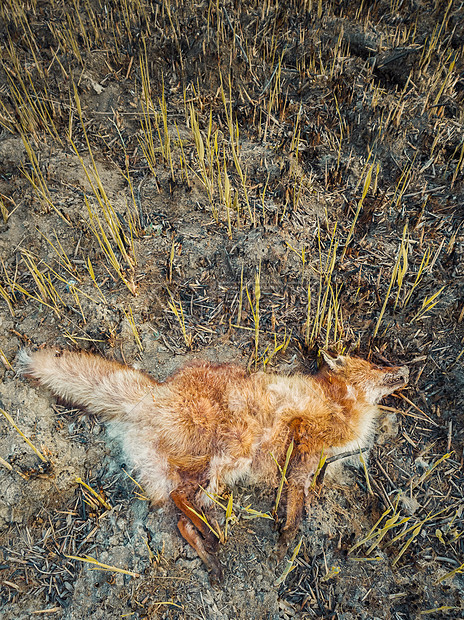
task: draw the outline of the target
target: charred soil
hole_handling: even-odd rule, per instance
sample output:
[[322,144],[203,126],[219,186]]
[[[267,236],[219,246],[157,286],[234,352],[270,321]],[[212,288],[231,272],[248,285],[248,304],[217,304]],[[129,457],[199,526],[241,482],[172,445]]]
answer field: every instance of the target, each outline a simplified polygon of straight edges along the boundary
[[[26,619],[38,612],[52,618],[356,618],[464,618],[463,488],[464,406],[464,152],[463,9],[460,1],[386,2],[155,2],[147,0],[3,0],[0,7],[0,409],[0,505],[0,613],[4,619]],[[297,557],[277,561],[273,510],[275,495],[263,488],[235,488],[226,541],[219,546],[225,579],[217,588],[210,585],[205,567],[176,531],[174,509],[151,509],[116,444],[95,417],[60,406],[48,393],[15,376],[14,365],[20,348],[43,346],[89,350],[142,369],[161,380],[192,358],[237,362],[252,371],[315,372],[319,347],[358,355],[379,364],[409,365],[411,383],[401,394],[386,399],[378,438],[367,466],[323,485],[308,506]],[[224,511],[219,507],[217,528],[225,533]]]

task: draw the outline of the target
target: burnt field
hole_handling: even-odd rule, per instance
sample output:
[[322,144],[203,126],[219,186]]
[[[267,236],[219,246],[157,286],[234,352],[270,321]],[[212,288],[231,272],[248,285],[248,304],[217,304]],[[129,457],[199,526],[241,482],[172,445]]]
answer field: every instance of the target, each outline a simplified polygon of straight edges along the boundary
[[[339,618],[464,618],[464,495],[464,401],[464,8],[459,1],[199,3],[138,0],[4,0],[0,6],[0,573],[0,613],[4,619],[49,618]],[[279,563],[272,511],[276,496],[270,489],[235,487],[229,512],[217,509],[224,582],[212,588],[203,564],[178,534],[174,509],[151,509],[135,476],[97,418],[61,406],[47,393],[15,375],[15,363],[20,348],[44,346],[91,351],[144,369],[160,380],[192,358],[237,362],[253,372],[315,372],[320,348],[361,356],[381,365],[409,365],[410,386],[384,401],[378,439],[366,467],[320,487],[308,506],[299,549]]]

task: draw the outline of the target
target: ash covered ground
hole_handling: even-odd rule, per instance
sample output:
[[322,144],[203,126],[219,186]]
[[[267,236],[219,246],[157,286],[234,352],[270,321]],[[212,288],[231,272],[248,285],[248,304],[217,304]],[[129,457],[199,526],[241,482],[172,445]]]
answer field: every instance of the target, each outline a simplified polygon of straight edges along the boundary
[[[3,414],[0,418],[0,610],[4,619],[51,618],[366,618],[463,618],[464,274],[463,9],[460,2],[267,2],[215,3],[79,0],[5,0],[0,8],[0,406],[44,457],[40,458]],[[220,551],[225,581],[212,588],[205,567],[178,534],[174,509],[151,509],[120,452],[97,418],[61,407],[47,392],[16,376],[14,368],[19,349],[44,345],[90,351],[142,368],[161,380],[191,358],[238,362],[253,372],[315,372],[319,347],[410,368],[410,387],[385,401],[378,439],[369,461],[367,480],[363,471],[346,471],[344,478],[323,486],[307,508],[301,547],[287,578],[288,558],[278,563],[273,520],[250,517],[244,506],[268,514],[276,501],[272,489],[234,488],[234,522]],[[85,561],[87,557],[111,567],[106,571]]]

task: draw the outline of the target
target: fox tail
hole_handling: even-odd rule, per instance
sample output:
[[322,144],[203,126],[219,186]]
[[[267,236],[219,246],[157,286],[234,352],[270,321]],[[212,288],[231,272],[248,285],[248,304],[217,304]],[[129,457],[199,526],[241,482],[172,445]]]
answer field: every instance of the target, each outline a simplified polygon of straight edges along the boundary
[[61,399],[70,404],[86,408],[89,412],[97,414],[107,419],[123,419],[147,397],[151,402],[153,392],[159,384],[149,376],[141,372],[95,355],[48,349],[43,349],[33,352],[22,350],[19,355],[17,369],[19,374],[36,380]]

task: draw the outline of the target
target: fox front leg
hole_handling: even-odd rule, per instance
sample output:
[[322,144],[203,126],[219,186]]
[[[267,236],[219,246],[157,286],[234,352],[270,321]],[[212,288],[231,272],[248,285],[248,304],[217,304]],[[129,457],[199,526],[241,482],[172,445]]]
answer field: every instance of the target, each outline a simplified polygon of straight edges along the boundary
[[289,545],[292,542],[296,535],[302,519],[305,496],[303,482],[290,480],[287,491],[287,511],[285,524],[281,531],[278,542],[278,558],[281,560],[286,553]]
[[317,469],[318,458],[309,452],[304,452],[300,451],[291,465],[291,469],[288,477],[286,519],[285,524],[281,531],[278,544],[279,545],[278,554],[281,559],[285,554],[289,545],[295,537],[298,531],[303,515],[307,485],[308,481]]

